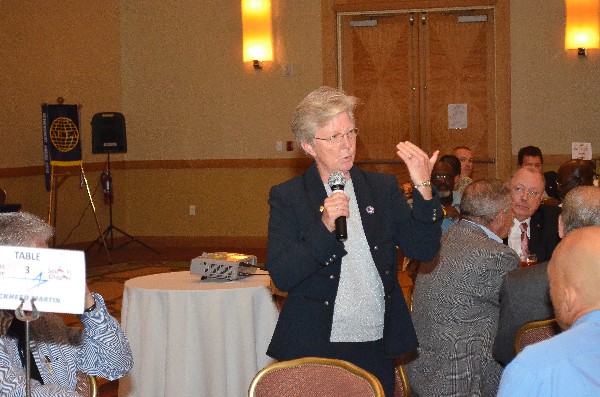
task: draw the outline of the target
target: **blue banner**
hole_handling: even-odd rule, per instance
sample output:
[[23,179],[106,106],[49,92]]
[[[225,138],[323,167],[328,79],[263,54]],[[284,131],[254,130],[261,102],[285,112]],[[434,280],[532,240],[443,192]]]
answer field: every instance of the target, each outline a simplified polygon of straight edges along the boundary
[[46,189],[50,191],[51,166],[78,166],[82,164],[82,156],[79,125],[79,110],[77,105],[58,105],[42,104],[42,122],[43,144]]

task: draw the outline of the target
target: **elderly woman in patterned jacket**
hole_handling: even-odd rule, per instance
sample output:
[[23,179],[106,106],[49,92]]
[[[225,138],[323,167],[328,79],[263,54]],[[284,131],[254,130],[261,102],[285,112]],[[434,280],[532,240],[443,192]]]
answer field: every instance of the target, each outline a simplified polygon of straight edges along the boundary
[[[51,313],[42,313],[38,319],[30,323],[31,371],[31,395],[38,397],[53,396],[70,397],[80,396],[76,391],[76,371],[112,380],[122,377],[132,368],[133,360],[129,344],[117,321],[108,313],[102,297],[98,294],[90,292],[86,286],[85,311],[79,318],[84,328],[67,328],[61,318]],[[14,311],[0,309],[0,396],[20,396],[25,395],[26,384],[24,323],[15,318]],[[28,213],[17,212],[0,214],[0,246],[47,247],[47,242],[53,233],[52,228],[38,218]]]

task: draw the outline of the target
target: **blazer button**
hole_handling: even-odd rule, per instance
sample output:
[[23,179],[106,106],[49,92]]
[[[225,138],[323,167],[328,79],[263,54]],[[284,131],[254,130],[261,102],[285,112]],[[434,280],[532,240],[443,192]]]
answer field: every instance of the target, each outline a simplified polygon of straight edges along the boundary
[[373,249],[373,250],[377,251],[378,250],[378,246],[374,246]]
[[336,259],[334,258],[336,258],[338,257],[334,254],[333,253],[332,258]]
[[333,279],[331,280],[335,279],[335,276],[334,275],[330,275],[330,279]]
[[328,301],[324,301],[324,305],[328,306],[329,304],[329,302]]
[[385,273],[387,275],[389,275],[390,271],[388,270],[386,270]]

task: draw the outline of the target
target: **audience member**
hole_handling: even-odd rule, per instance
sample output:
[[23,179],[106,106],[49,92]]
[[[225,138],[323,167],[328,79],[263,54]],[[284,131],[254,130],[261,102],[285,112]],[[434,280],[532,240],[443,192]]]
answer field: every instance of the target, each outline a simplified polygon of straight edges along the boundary
[[473,164],[474,158],[471,149],[465,146],[461,146],[454,148],[453,153],[459,160],[461,164],[461,174],[460,172],[461,177],[471,178],[472,173],[473,169]]
[[498,314],[498,293],[503,275],[518,266],[519,259],[514,251],[502,243],[502,238],[507,235],[512,219],[510,191],[500,180],[483,180],[474,181],[466,188],[461,205],[461,220],[443,235],[439,254],[434,261],[435,265],[429,273],[420,271],[415,282],[412,316],[419,341],[417,358],[406,365],[412,389],[420,396],[493,396],[496,392],[502,368],[491,356],[493,338],[496,333]]
[[[331,87],[321,87],[308,94],[297,107],[292,123],[292,130],[298,143],[314,160],[306,172],[272,188],[269,197],[270,212],[266,267],[277,289],[288,292],[267,353],[278,360],[286,360],[309,356],[343,359],[370,371],[380,380],[388,397],[393,395],[395,379],[395,357],[414,349],[417,341],[408,309],[398,282],[398,267],[397,246],[409,258],[430,261],[438,250],[441,231],[442,210],[437,193],[430,186],[431,171],[438,155],[437,150],[431,158],[411,142],[401,142],[396,147],[398,156],[406,163],[414,188],[412,209],[408,206],[395,176],[363,171],[354,165],[357,133],[354,116],[357,99]],[[346,180],[344,192],[332,192],[328,179],[335,170],[343,173]],[[347,240],[336,238],[336,220],[342,216],[347,218]]]
[[[455,175],[454,182],[453,199],[452,206],[459,207],[461,199],[462,194],[467,184],[462,183],[464,185],[462,189],[458,190],[459,183],[461,178],[460,171],[461,173],[461,165],[460,161],[457,156],[451,155],[445,155],[440,158],[440,160],[449,164],[452,168]],[[466,180],[470,183],[472,181]]]
[[548,273],[550,284],[550,295],[558,323],[565,331],[547,340],[527,346],[506,368],[503,375],[498,396],[502,397],[525,396],[600,396],[600,390],[600,293],[600,226],[590,226],[573,231],[558,245],[548,267]]
[[[108,314],[103,298],[99,294],[90,293],[86,286],[85,311],[79,317],[84,328],[67,328],[60,317],[50,313],[42,313],[38,319],[30,323],[31,359],[31,391],[33,396],[79,396],[75,391],[76,383],[76,372],[80,371],[90,375],[103,377],[112,380],[122,377],[132,368],[133,360],[128,342],[116,320]],[[25,351],[25,328],[24,323],[15,318],[14,310],[0,310],[0,396],[24,396],[26,388]],[[53,234],[52,228],[38,218],[28,213],[17,212],[0,214],[0,245],[45,248],[48,240]]]
[[448,163],[442,161],[438,161],[433,166],[431,179],[433,184],[438,190],[440,201],[443,207],[444,213],[444,219],[442,223],[442,233],[444,233],[449,227],[458,222],[459,212],[457,208],[452,205],[453,201],[453,192],[455,176],[453,169]]
[[[504,278],[500,292],[500,313],[498,331],[495,339],[493,353],[495,357],[504,367],[515,357],[514,342],[517,331],[528,322],[555,317],[548,293],[548,282],[547,273],[548,261],[539,264],[511,271]],[[559,217],[559,237],[563,237],[573,230],[583,227],[595,225],[600,226],[600,189],[592,186],[582,186],[573,189],[566,195],[563,205],[562,213]]]
[[574,159],[566,162],[559,167],[557,174],[557,184],[561,197],[564,198],[570,190],[578,186],[593,186],[595,174],[595,166],[593,162],[586,160]]
[[541,151],[538,147],[534,146],[527,146],[520,149],[518,153],[518,164],[519,168],[528,168],[539,171],[541,173],[543,173],[543,156]]
[[517,170],[511,179],[510,186],[515,217],[507,240],[508,244],[520,257],[524,262],[530,254],[535,254],[538,262],[548,261],[554,249],[560,240],[558,233],[558,217],[560,210],[558,206],[541,204],[545,181],[541,173],[536,168],[524,167]]

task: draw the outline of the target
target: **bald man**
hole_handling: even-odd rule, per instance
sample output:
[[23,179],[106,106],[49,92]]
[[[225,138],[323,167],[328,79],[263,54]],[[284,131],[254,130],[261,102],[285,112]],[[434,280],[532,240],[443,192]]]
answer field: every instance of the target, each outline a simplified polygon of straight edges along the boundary
[[566,331],[550,339],[526,347],[506,368],[502,377],[498,396],[600,396],[600,327],[600,249],[600,226],[589,226],[572,231],[559,244],[555,250],[548,268],[548,274],[550,282],[550,295],[558,324]]

